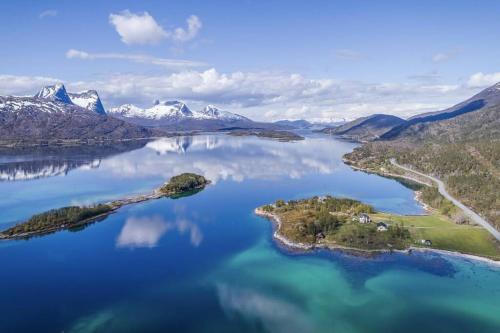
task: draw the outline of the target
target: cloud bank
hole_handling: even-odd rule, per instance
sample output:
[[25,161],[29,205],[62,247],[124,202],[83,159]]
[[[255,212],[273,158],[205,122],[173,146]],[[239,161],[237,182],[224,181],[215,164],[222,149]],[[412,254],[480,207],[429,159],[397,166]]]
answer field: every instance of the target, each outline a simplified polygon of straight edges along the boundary
[[66,52],[66,58],[71,59],[93,60],[102,59],[107,59],[131,61],[131,62],[147,64],[159,66],[169,69],[184,69],[194,67],[202,67],[206,66],[206,63],[188,60],[177,59],[159,58],[141,54],[106,53],[89,53],[85,51],[71,49]]
[[[317,121],[325,121],[349,119],[376,113],[385,113],[406,117],[423,112],[438,110],[453,105],[466,99],[481,89],[500,81],[500,73],[476,73],[472,75],[461,84],[439,84],[417,80],[412,80],[406,83],[377,83],[341,80],[330,78],[308,78],[296,73],[270,72],[244,72],[240,71],[225,73],[220,72],[214,68],[203,70],[184,69],[180,67],[194,67],[202,64],[195,62],[157,58],[140,55],[106,54],[93,54],[76,50],[69,50],[67,56],[86,60],[99,59],[123,59],[129,61],[151,63],[180,70],[176,72],[153,74],[116,73],[99,79],[83,81],[65,82],[69,90],[77,91],[91,89],[97,89],[107,108],[125,103],[133,103],[142,106],[150,105],[151,101],[157,99],[181,99],[195,107],[211,104],[215,104],[225,109],[259,120],[296,119],[302,118]],[[62,81],[55,78],[6,75],[0,75],[0,95],[14,94],[19,95],[27,94],[32,95],[44,85]]]
[[499,82],[500,82],[500,72],[491,73],[487,74],[480,72],[479,72],[470,76],[469,80],[468,81],[468,85],[472,87],[480,87],[482,88],[493,85]]

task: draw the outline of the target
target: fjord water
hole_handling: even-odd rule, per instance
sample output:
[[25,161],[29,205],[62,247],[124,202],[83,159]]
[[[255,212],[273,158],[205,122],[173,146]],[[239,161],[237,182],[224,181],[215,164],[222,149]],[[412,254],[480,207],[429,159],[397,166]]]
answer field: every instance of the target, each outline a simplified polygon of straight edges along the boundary
[[41,211],[70,204],[92,203],[149,191],[175,175],[184,172],[196,172],[213,181],[211,185],[195,195],[176,199],[162,199],[126,207],[102,221],[78,230],[66,231],[27,240],[0,242],[0,332],[379,332],[500,332],[500,268],[482,262],[435,254],[389,254],[368,258],[327,251],[299,253],[283,249],[273,241],[271,223],[252,214],[255,207],[279,199],[294,199],[324,194],[351,197],[367,202],[382,210],[405,214],[420,214],[423,209],[414,201],[412,191],[393,180],[354,171],[342,163],[341,156],[353,148],[354,144],[312,135],[302,142],[285,143],[264,139],[208,135],[163,139],[109,153],[51,154],[49,159],[25,153],[3,155],[0,160],[0,227],[4,228]]

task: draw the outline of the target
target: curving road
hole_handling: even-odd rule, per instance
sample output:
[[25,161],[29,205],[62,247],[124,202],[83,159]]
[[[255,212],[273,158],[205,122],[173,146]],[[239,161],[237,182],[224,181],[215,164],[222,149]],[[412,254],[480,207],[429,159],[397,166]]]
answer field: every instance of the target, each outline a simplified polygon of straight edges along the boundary
[[432,176],[428,175],[422,173],[401,165],[396,162],[395,159],[390,159],[391,164],[402,169],[415,174],[426,178],[431,180],[438,184],[438,189],[441,194],[447,199],[454,203],[458,207],[468,216],[476,223],[482,226],[493,236],[500,242],[500,232],[497,230],[479,215],[464,205],[459,201],[453,197],[446,191],[445,184],[440,180]]

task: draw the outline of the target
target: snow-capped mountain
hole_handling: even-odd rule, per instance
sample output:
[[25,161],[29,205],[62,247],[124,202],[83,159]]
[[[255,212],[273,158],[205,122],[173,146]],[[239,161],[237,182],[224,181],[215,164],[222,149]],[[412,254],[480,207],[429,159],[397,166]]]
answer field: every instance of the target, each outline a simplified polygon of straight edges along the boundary
[[49,100],[49,101],[65,103],[66,104],[73,104],[102,115],[106,114],[104,107],[99,97],[97,92],[94,90],[89,90],[77,93],[68,93],[63,84],[59,83],[57,84],[43,87],[34,97],[37,99]]
[[109,110],[109,114],[121,119],[147,126],[174,127],[177,129],[197,129],[212,130],[234,125],[236,122],[241,125],[254,123],[251,120],[243,116],[226,111],[219,110],[214,106],[210,105],[199,111],[192,111],[185,103],[177,101],[167,101],[161,102],[157,100],[152,107],[143,109],[131,104],[126,104]]
[[73,104],[77,105],[84,108],[102,115],[107,114],[97,92],[94,90],[89,90],[78,93],[68,93],[69,96]]
[[57,84],[43,88],[33,97],[0,96],[0,140],[28,141],[51,140],[117,140],[135,138],[143,138],[155,135],[153,130],[107,116],[96,91],[91,91],[75,94],[68,94],[63,84]]
[[233,113],[226,111],[221,110],[212,105],[208,105],[203,109],[196,114],[200,116],[200,118],[209,119],[216,119],[232,121],[239,121],[237,120],[246,121],[251,121],[251,120],[245,117],[238,114]]
[[73,104],[66,90],[64,85],[60,83],[57,84],[43,87],[34,97],[38,99],[42,99],[49,100],[56,102],[60,102],[68,104]]
[[131,104],[126,104],[119,107],[110,109],[109,111],[111,115],[127,118],[133,118],[153,120],[180,120],[184,118],[188,118],[193,116],[193,112],[184,103],[177,101],[164,101],[166,102],[155,101],[154,105],[149,108],[143,109]]

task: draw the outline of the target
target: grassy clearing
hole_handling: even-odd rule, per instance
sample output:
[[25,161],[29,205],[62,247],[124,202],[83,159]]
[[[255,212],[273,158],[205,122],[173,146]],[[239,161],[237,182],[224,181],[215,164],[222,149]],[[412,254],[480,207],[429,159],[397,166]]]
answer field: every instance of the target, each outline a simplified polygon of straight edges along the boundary
[[424,216],[405,216],[382,213],[371,214],[373,221],[386,221],[390,223],[398,223],[409,229],[416,246],[422,246],[417,242],[421,239],[428,239],[432,241],[432,248],[459,252],[500,259],[500,244],[495,240],[491,236],[486,230],[478,226],[471,225],[457,224],[452,221],[443,215],[435,214]]

